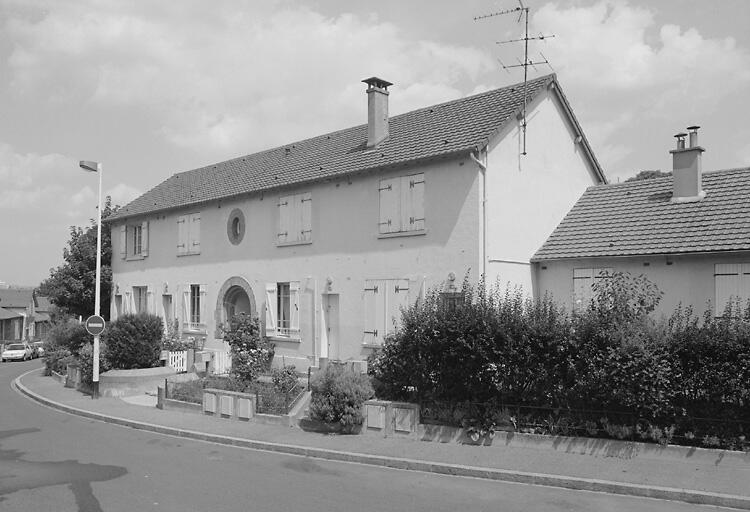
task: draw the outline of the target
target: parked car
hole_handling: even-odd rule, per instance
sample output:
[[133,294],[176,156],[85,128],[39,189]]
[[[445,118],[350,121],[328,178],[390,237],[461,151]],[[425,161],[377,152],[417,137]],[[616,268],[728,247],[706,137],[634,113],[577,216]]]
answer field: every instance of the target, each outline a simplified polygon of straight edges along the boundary
[[6,346],[5,350],[0,355],[0,361],[19,360],[29,360],[33,358],[33,350],[29,344],[25,342],[21,342],[17,343],[12,343]]
[[40,341],[37,341],[32,343],[33,356],[38,358],[39,357],[43,357],[44,355],[44,342]]

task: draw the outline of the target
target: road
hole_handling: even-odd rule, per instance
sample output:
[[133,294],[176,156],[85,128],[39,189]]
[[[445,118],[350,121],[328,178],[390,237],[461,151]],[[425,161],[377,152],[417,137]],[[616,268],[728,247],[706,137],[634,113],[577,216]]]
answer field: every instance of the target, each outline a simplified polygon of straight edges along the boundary
[[235,448],[140,431],[77,417],[40,406],[17,393],[11,386],[14,377],[40,365],[39,361],[0,364],[0,512],[64,512],[173,511],[177,512],[266,511],[436,511],[634,511],[704,511],[714,508],[680,503],[415,472],[336,462]]

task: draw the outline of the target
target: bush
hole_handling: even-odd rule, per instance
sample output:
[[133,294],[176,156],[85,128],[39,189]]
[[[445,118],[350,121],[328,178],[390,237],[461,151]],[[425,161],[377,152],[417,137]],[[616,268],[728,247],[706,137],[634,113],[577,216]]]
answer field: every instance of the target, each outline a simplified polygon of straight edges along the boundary
[[44,374],[48,376],[52,374],[53,371],[59,374],[65,374],[67,371],[67,365],[75,361],[75,357],[67,348],[49,343],[45,343],[44,348],[44,356],[45,370]]
[[85,325],[72,319],[61,319],[51,327],[48,333],[45,348],[48,346],[52,348],[57,347],[64,348],[73,354],[77,354],[81,347],[87,343],[91,342],[93,337],[86,331]]
[[364,402],[373,396],[374,392],[367,376],[347,369],[340,365],[331,364],[324,371],[317,373],[311,382],[311,395],[310,414],[313,419],[329,422],[337,422],[341,424],[344,432],[350,432],[363,423],[362,407]]
[[163,326],[161,317],[153,315],[143,313],[135,315],[131,314],[121,316],[115,321],[109,324],[108,329],[102,334],[102,340],[107,346],[106,354],[108,367],[118,369],[152,368],[158,366],[163,334]]
[[274,388],[278,393],[284,394],[290,392],[298,382],[298,379],[295,366],[291,365],[292,366],[285,366],[282,368],[274,368],[272,371],[272,380]]
[[224,330],[223,340],[229,344],[232,357],[232,374],[246,383],[254,382],[259,374],[269,369],[274,353],[273,346],[265,337],[261,337],[258,317],[251,317],[243,313],[232,318],[229,327]]
[[183,351],[193,347],[193,343],[182,339],[179,328],[179,320],[174,318],[174,321],[168,324],[163,336],[161,343],[161,349],[174,352]]
[[[93,382],[93,345],[90,343],[86,343],[79,351],[78,355],[75,360],[79,366],[82,385],[91,386]],[[112,368],[109,365],[107,355],[107,348],[106,344],[100,342],[99,367],[100,374],[107,371]]]

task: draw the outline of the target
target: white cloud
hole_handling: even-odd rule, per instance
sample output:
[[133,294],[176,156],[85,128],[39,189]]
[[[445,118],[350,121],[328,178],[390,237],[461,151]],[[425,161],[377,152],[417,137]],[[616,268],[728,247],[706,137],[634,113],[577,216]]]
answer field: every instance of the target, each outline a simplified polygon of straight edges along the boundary
[[141,191],[131,186],[121,183],[114,187],[105,191],[104,196],[111,196],[113,204],[123,206],[141,195]]
[[0,142],[0,181],[3,185],[0,195],[0,209],[12,209],[34,208],[59,203],[61,196],[63,178],[63,174],[72,168],[74,173],[77,166],[71,159],[59,154],[53,154],[41,155],[33,153],[22,154],[15,152],[10,145]]
[[391,110],[394,114],[462,95],[455,84],[468,78],[472,80],[494,68],[493,60],[484,51],[432,41],[415,41],[390,22],[349,14],[327,17],[306,7],[225,1],[212,3],[211,9],[196,1],[144,5],[112,2],[58,1],[43,4],[49,11],[41,17],[12,19],[5,27],[15,44],[9,61],[12,72],[11,90],[18,94],[55,84],[50,96],[64,99],[83,94],[94,106],[122,108],[138,107],[153,111],[161,124],[150,128],[172,144],[210,155],[241,153],[364,122],[364,86],[358,81],[374,74],[397,82],[399,94],[392,96]]

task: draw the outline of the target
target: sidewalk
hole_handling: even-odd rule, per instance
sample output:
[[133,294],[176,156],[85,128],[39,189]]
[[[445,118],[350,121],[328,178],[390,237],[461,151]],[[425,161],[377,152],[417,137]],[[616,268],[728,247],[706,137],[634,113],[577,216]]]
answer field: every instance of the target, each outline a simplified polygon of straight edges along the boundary
[[665,449],[664,456],[635,456],[628,458],[566,452],[563,443],[536,448],[522,447],[496,439],[493,446],[476,446],[360,435],[348,436],[318,434],[291,428],[221,419],[194,413],[157,409],[147,404],[154,402],[142,397],[132,399],[102,398],[94,400],[35,370],[18,378],[15,384],[22,393],[37,401],[58,409],[130,427],[250,448],[406,469],[632,495],[750,509],[750,453],[698,449],[681,451],[682,456]]

